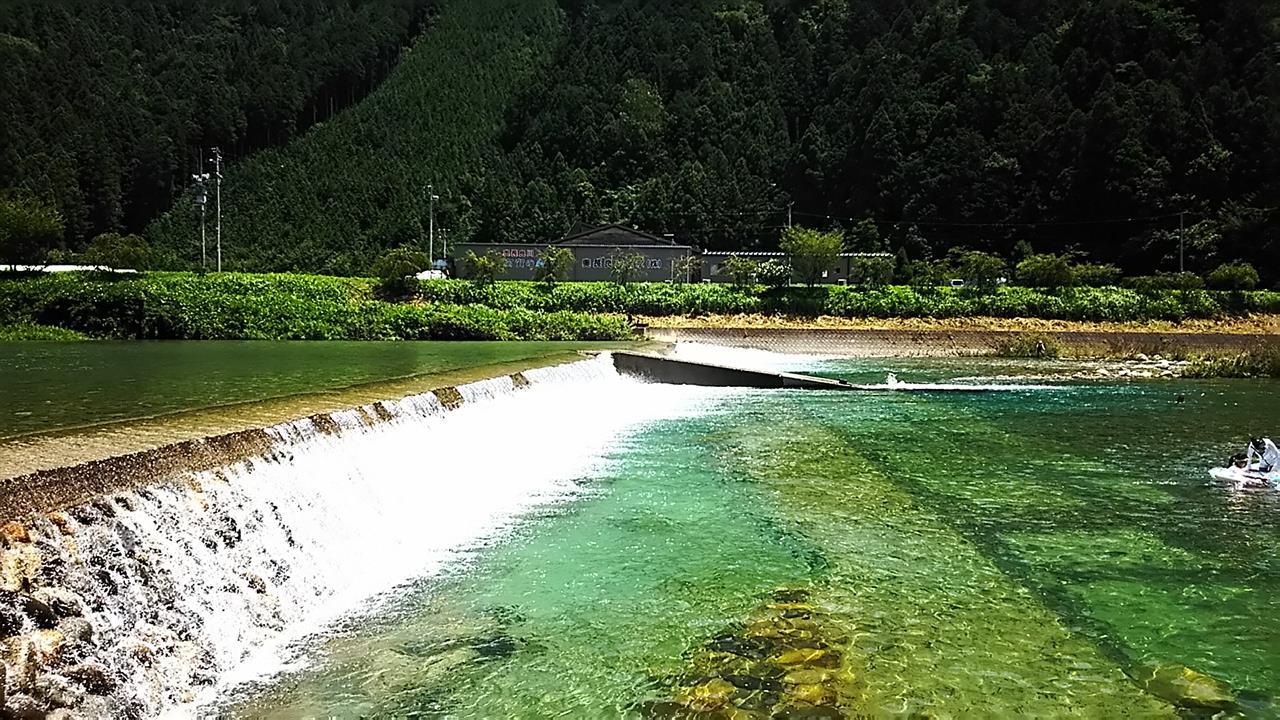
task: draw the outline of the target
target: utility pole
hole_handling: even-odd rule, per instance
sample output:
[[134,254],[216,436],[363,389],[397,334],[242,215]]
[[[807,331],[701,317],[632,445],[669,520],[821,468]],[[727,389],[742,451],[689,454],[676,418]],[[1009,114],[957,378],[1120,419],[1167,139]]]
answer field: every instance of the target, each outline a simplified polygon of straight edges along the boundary
[[1180,221],[1179,244],[1179,272],[1185,272],[1184,259],[1185,235],[1185,211],[1180,211],[1179,216]]
[[433,185],[429,184],[427,187],[429,199],[429,258],[433,265],[435,260],[434,251],[434,202],[440,198],[433,192]]
[[792,218],[792,209],[794,205],[794,201],[788,202],[787,225],[788,229],[793,227]]
[[203,172],[203,158],[201,158],[201,172],[192,176],[196,184],[196,192],[195,201],[200,209],[200,234],[202,258],[202,268],[207,268],[206,212],[208,198],[207,185],[210,175]]
[[219,147],[213,147],[213,159],[215,163],[215,196],[216,218],[216,271],[220,273],[222,269],[222,249],[221,245],[222,235],[221,210],[221,186],[223,178],[221,170],[222,164],[222,154]]

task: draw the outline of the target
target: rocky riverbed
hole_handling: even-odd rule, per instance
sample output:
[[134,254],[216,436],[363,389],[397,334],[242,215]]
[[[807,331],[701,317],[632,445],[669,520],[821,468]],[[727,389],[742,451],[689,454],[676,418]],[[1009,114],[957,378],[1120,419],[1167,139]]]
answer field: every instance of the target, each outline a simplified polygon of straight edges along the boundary
[[809,591],[798,588],[780,588],[741,625],[726,630],[697,651],[690,660],[690,672],[676,680],[669,699],[647,702],[640,707],[645,716],[653,718],[719,718],[741,720],[752,718],[845,718],[866,710],[866,700],[845,651],[850,638],[829,622],[827,613],[809,601]]

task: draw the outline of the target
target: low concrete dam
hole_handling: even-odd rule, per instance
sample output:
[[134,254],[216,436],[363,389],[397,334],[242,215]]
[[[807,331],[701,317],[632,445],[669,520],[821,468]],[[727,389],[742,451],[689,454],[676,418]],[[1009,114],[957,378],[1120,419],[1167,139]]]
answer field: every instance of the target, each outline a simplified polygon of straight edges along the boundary
[[712,387],[738,387],[776,389],[850,390],[856,388],[845,381],[792,373],[750,370],[700,362],[695,362],[653,355],[627,352],[614,352],[613,357],[614,366],[619,373],[655,382]]
[[578,494],[575,482],[627,426],[672,412],[669,398],[649,398],[643,385],[620,377],[604,356],[301,418],[274,426],[0,480],[0,717],[125,718],[222,715],[221,703],[238,686],[271,675],[288,662],[288,645],[404,582],[436,573],[465,548],[500,532],[522,514]]

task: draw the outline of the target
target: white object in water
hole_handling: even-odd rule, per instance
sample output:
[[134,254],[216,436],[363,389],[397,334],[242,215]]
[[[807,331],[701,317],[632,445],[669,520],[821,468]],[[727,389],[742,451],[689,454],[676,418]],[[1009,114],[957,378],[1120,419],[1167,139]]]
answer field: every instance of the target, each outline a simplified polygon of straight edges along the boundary
[[1215,483],[1240,489],[1277,489],[1280,485],[1280,473],[1275,472],[1266,474],[1233,466],[1222,468],[1211,468],[1209,473]]
[[901,382],[894,373],[888,373],[886,381],[886,384],[890,386],[896,386],[901,384]]
[[1210,469],[1209,474],[1217,484],[1232,486],[1238,489],[1280,489],[1280,449],[1268,438],[1255,438],[1250,441],[1244,454],[1247,459],[1243,466],[1231,465],[1224,467]]

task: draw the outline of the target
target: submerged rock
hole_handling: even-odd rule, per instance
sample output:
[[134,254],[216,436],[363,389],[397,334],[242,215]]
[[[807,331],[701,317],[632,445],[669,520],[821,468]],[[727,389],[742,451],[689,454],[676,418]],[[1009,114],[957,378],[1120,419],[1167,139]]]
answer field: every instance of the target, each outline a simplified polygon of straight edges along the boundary
[[84,612],[83,603],[77,595],[67,590],[58,588],[41,588],[31,593],[31,598],[44,604],[57,619],[62,619],[82,616]]
[[85,697],[85,692],[67,680],[53,675],[45,675],[37,680],[33,686],[33,696],[43,701],[47,705],[54,708],[74,708],[80,705]]
[[30,537],[27,528],[23,524],[16,522],[8,522],[0,527],[0,537],[10,543],[30,543]]
[[32,697],[24,694],[16,694],[8,698],[1,717],[5,720],[46,720],[49,709]]
[[89,621],[79,617],[73,617],[65,619],[59,623],[57,629],[69,642],[82,643],[92,642],[93,636],[93,628]]
[[1236,697],[1231,688],[1221,681],[1182,665],[1176,664],[1165,664],[1141,669],[1132,676],[1144,690],[1177,706],[1186,708],[1229,709],[1235,705]]
[[690,672],[674,691],[673,702],[647,703],[640,706],[648,717],[729,718],[813,718],[838,717],[861,710],[866,703],[865,693],[857,688],[855,674],[841,668],[847,636],[833,627],[825,613],[809,601],[808,590],[780,588],[748,618],[746,626],[716,636],[691,658]]
[[25,636],[10,637],[4,642],[3,653],[3,664],[8,665],[8,684],[15,693],[25,693],[31,688],[39,673],[39,665],[33,644],[29,638]]
[[84,688],[86,692],[96,695],[106,695],[114,691],[119,685],[118,681],[104,665],[96,662],[85,662],[62,671],[64,676]]
[[58,530],[64,536],[71,536],[75,535],[76,531],[75,523],[68,513],[60,511],[55,511],[47,515],[48,519]]
[[720,678],[714,678],[683,691],[676,697],[678,703],[692,710],[699,712],[706,712],[720,709],[728,705],[738,690],[732,683]]

